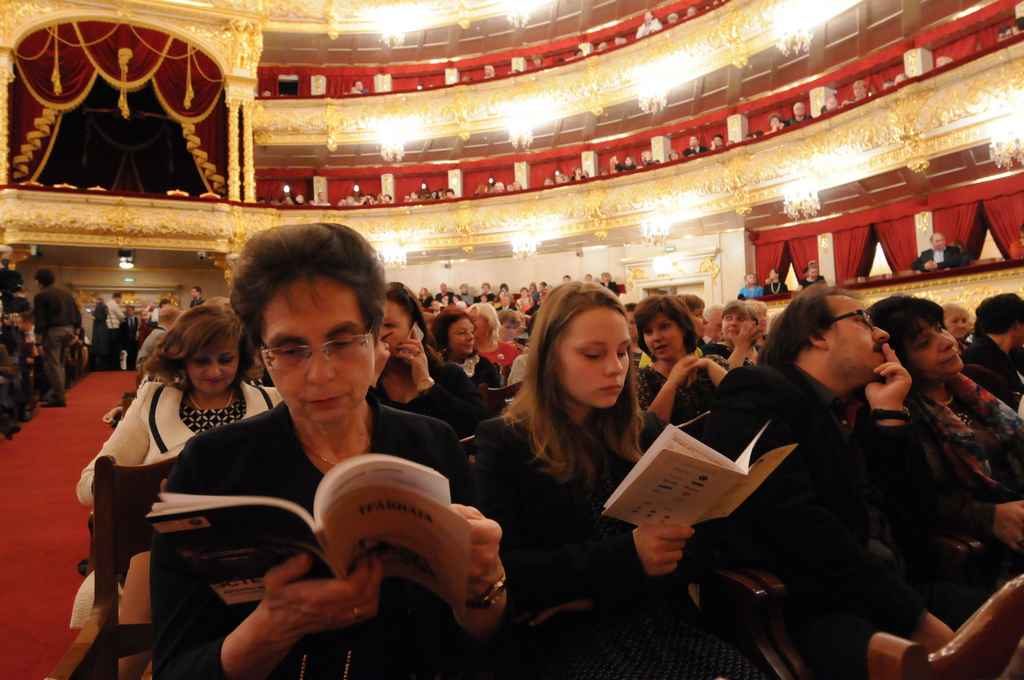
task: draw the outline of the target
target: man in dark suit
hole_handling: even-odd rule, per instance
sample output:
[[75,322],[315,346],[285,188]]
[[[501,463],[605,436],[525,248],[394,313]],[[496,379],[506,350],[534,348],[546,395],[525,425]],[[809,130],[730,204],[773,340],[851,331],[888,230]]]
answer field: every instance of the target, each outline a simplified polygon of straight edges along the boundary
[[[871,324],[861,301],[842,291],[819,284],[798,295],[776,321],[757,366],[734,369],[722,381],[705,429],[705,443],[736,458],[765,423],[771,423],[758,443],[755,455],[783,444],[798,443],[797,448],[724,525],[704,529],[718,538],[727,564],[770,568],[787,586],[787,623],[797,647],[817,677],[839,680],[866,679],[868,653],[880,631],[911,638],[934,652],[952,638],[952,632],[984,599],[985,595],[931,583],[925,547],[921,545],[935,500],[927,489],[912,482],[929,474],[925,457],[913,439],[904,403],[912,380],[887,344],[888,334]],[[884,493],[895,487],[915,493]],[[854,410],[861,393],[866,401]],[[928,583],[920,590],[912,582]]]
[[134,307],[130,306],[124,307],[125,318],[120,325],[121,339],[121,346],[127,353],[126,366],[127,370],[132,371],[136,369],[137,358],[139,349],[139,338],[140,328],[139,319],[135,313]]
[[49,393],[43,396],[42,407],[62,407],[66,406],[65,383],[65,366],[68,350],[75,336],[75,330],[81,326],[81,316],[73,297],[67,290],[55,285],[55,277],[50,269],[41,269],[36,272],[35,278],[43,290],[34,297],[33,305],[34,313],[35,335],[43,350],[43,366],[49,389]]
[[707,147],[702,146],[697,136],[690,136],[687,148],[683,150],[683,155],[687,157],[697,155],[708,151]]
[[1024,358],[1020,349],[1024,343],[1024,299],[1013,293],[1005,293],[985,299],[976,310],[977,323],[973,341],[964,353],[964,363],[982,365],[1006,380],[1013,402],[1009,405],[1017,409],[1024,389]]
[[942,233],[934,232],[931,237],[932,248],[924,250],[912,264],[912,268],[917,271],[934,271],[938,269],[961,267],[970,263],[970,256],[955,245],[947,245],[946,238]]

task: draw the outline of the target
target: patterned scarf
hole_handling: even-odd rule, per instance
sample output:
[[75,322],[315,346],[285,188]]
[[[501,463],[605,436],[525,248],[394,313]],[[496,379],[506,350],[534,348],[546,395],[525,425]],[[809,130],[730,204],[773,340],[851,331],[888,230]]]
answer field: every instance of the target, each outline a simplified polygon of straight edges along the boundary
[[923,445],[929,453],[939,452],[959,481],[971,490],[990,490],[1017,495],[1024,489],[1024,424],[1015,412],[993,395],[962,374],[957,374],[947,385],[956,401],[970,414],[980,428],[986,429],[999,445],[995,451],[983,446],[971,429],[948,407],[918,393],[911,395],[910,406],[913,415],[936,436],[923,438]]

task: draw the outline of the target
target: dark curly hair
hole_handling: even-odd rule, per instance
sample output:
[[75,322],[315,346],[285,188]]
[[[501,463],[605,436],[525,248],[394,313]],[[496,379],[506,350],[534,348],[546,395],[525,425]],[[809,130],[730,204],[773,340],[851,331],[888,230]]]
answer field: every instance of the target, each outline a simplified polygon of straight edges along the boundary
[[693,353],[697,347],[698,341],[694,323],[690,312],[679,296],[671,295],[652,295],[640,301],[635,308],[634,317],[638,332],[638,343],[643,351],[648,357],[652,355],[644,339],[644,331],[660,313],[665,316],[679,327],[683,334],[684,351],[688,354]]

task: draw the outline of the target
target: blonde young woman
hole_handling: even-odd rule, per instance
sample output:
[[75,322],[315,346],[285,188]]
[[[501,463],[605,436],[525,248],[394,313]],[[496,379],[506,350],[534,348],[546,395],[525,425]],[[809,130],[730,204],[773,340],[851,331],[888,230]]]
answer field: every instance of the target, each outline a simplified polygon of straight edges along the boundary
[[637,527],[601,517],[602,504],[640,456],[641,414],[636,400],[634,370],[629,354],[630,336],[623,306],[609,290],[594,283],[569,282],[554,289],[535,320],[522,388],[504,416],[483,422],[477,430],[477,480],[481,511],[502,525],[501,558],[507,569],[509,597],[525,626],[507,631],[518,638],[516,658],[502,665],[502,674],[512,677],[575,679],[608,678],[709,678],[726,675],[733,680],[760,678],[761,674],[735,650],[694,626],[695,611],[686,594],[687,583],[678,570],[695,530],[685,525],[654,524]]
[[[151,464],[177,455],[194,435],[256,415],[274,407],[281,399],[276,390],[245,383],[261,372],[252,349],[244,334],[241,321],[228,307],[209,303],[188,309],[163,337],[143,369],[155,380],[143,384],[118,425],[97,456],[83,469],[76,491],[79,502],[89,507],[93,505],[94,462],[101,456],[112,456],[120,466]],[[148,552],[133,557],[121,602],[121,619],[124,623],[149,622]],[[82,627],[92,604],[93,584],[91,575],[83,584],[75,600],[71,628]],[[121,678],[137,677],[144,670],[146,659],[122,662]]]

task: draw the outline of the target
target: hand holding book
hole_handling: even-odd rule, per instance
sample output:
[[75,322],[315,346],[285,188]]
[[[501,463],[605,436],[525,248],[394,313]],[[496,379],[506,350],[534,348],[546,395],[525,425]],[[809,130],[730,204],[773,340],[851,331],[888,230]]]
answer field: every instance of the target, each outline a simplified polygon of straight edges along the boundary
[[639,526],[633,530],[634,543],[645,572],[649,576],[661,576],[673,572],[682,558],[686,543],[694,534],[694,528],[679,524],[648,524]]

